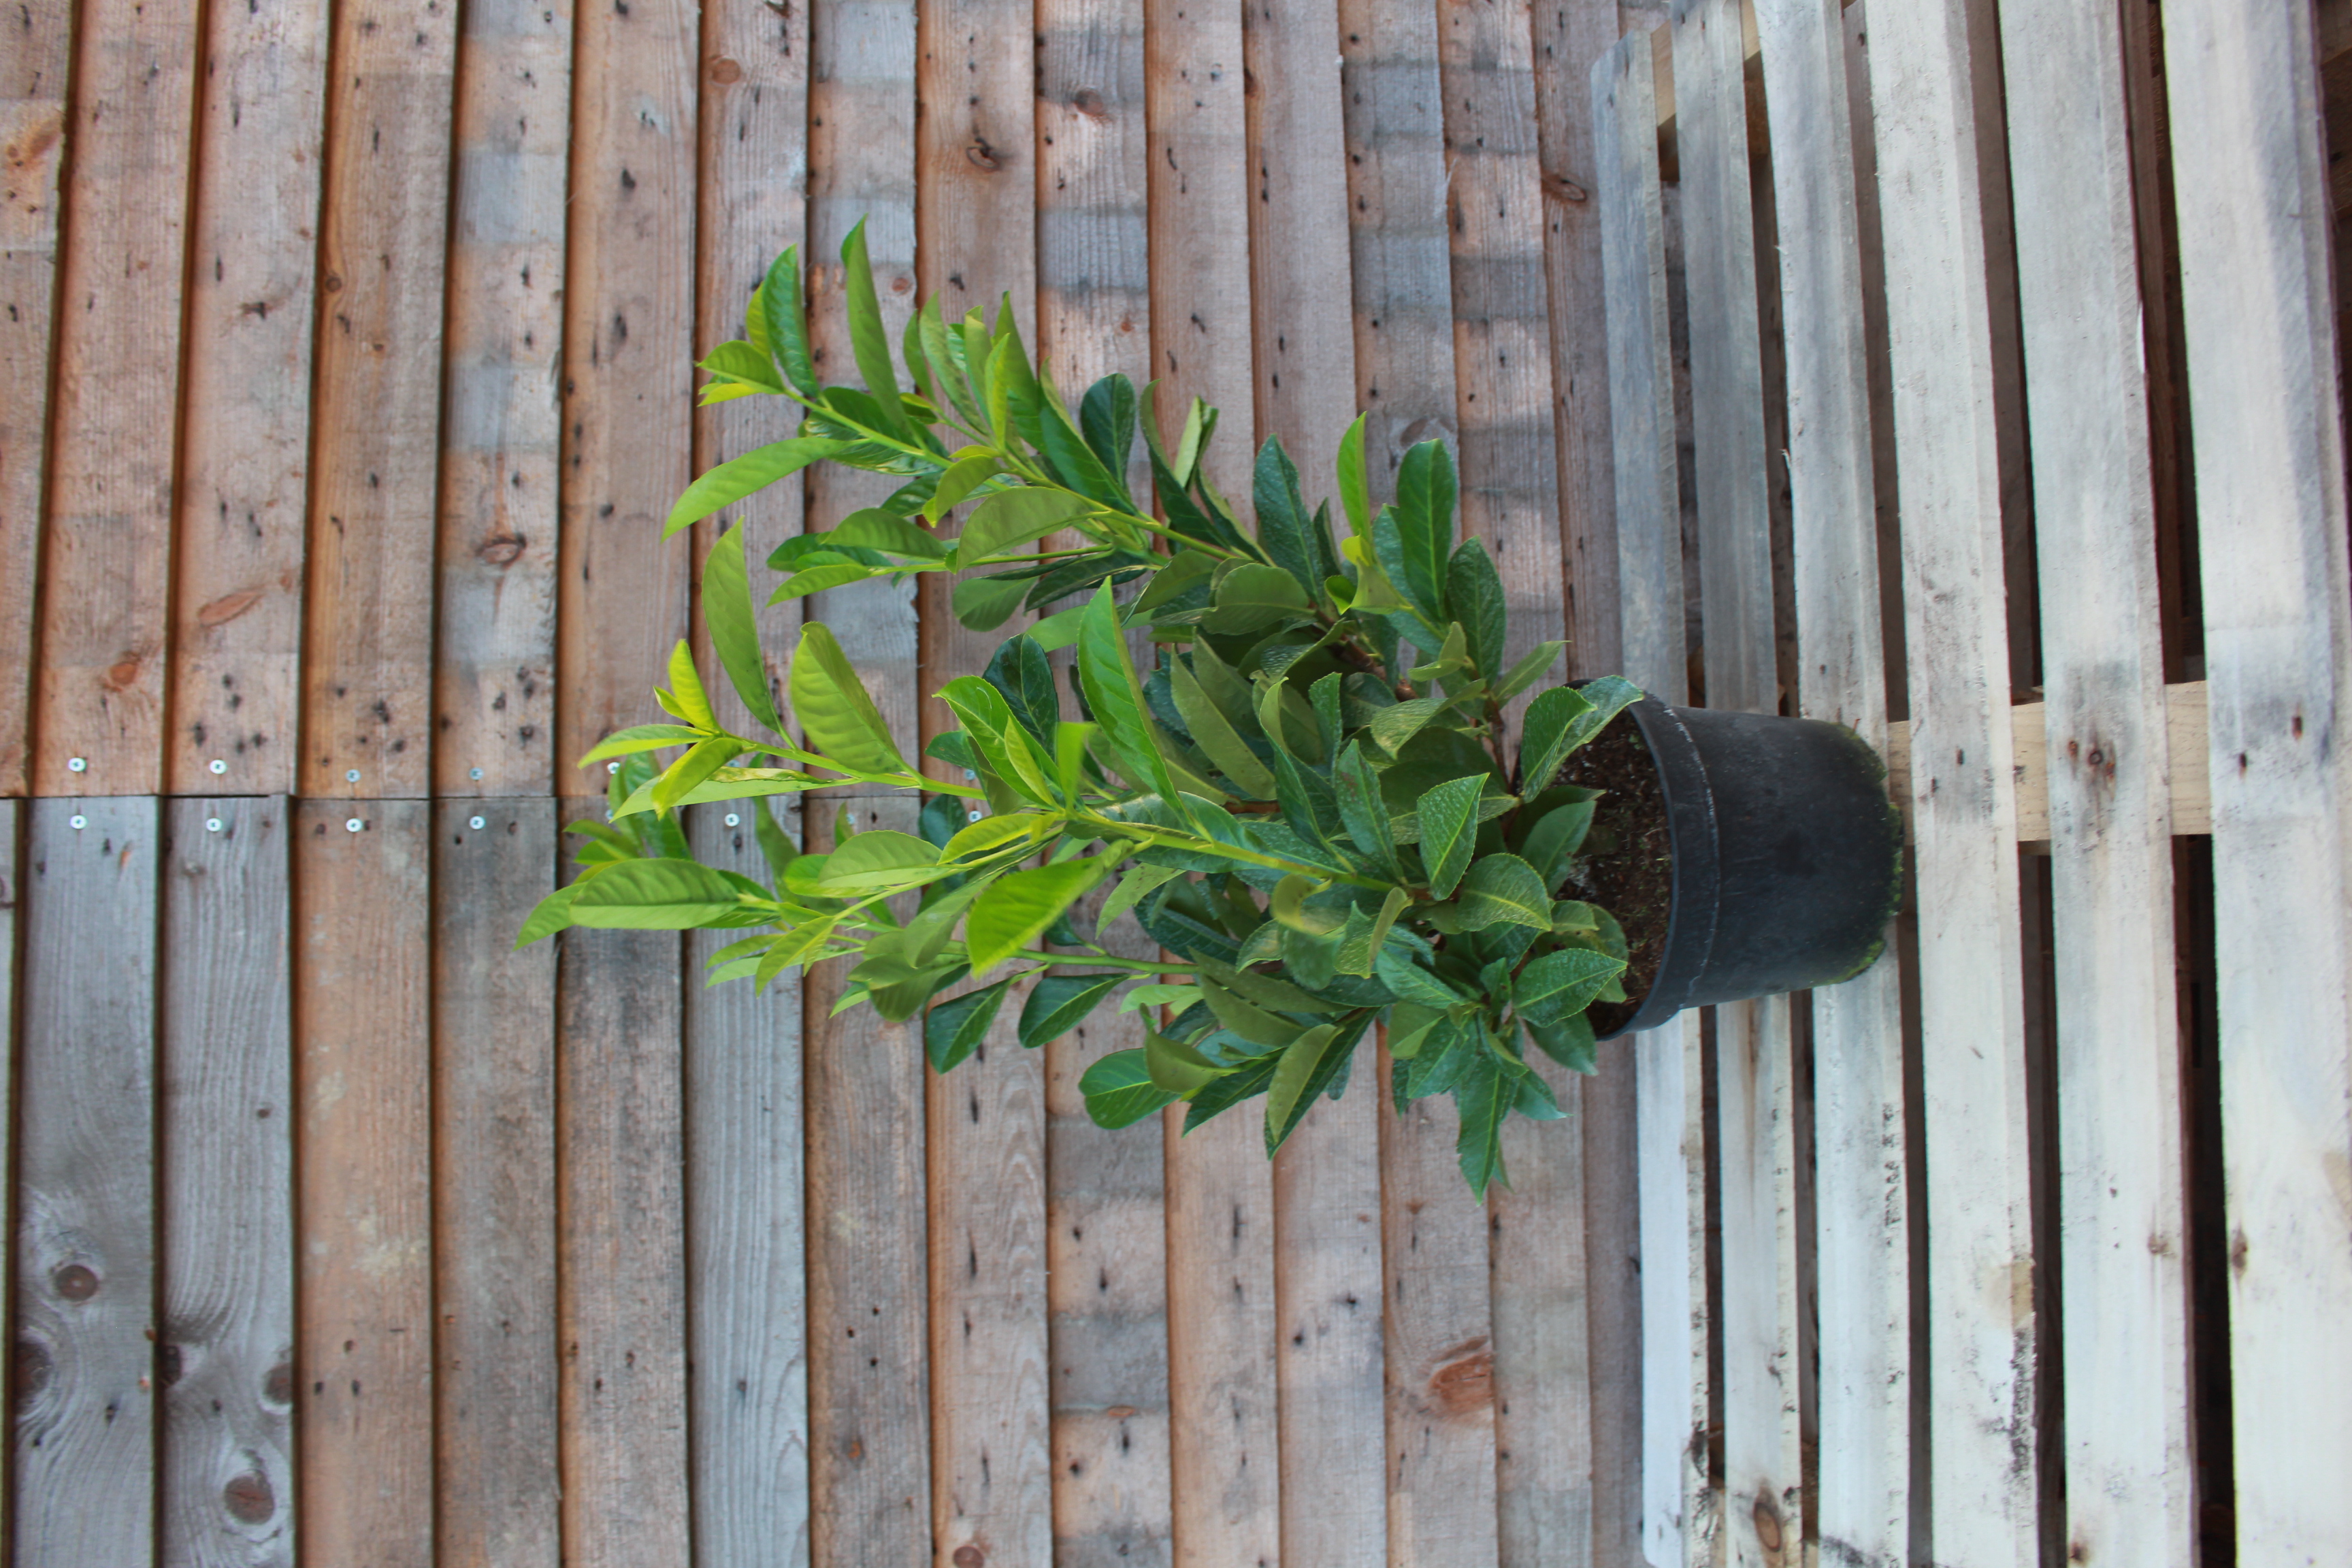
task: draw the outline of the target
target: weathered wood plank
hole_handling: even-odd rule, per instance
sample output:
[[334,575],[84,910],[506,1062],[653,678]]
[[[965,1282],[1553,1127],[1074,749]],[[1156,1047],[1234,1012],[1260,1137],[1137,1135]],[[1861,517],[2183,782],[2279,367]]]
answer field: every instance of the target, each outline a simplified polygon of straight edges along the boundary
[[514,938],[533,904],[556,885],[557,801],[511,798],[441,801],[434,805],[434,1243],[436,1258],[434,1356],[436,1432],[436,1552],[438,1563],[552,1568],[560,1561],[557,1298],[556,944],[546,941],[517,952]]
[[[915,1027],[887,1023],[866,1008],[830,1017],[845,981],[844,964],[821,965],[804,983],[808,1254],[809,1391],[813,1561],[819,1565],[923,1562],[930,1555],[931,1516],[923,1061]],[[855,812],[859,828],[914,832],[918,807],[910,795],[866,799],[810,798],[805,826],[813,851],[832,847],[840,814]]]
[[[14,799],[0,798],[0,1169],[16,1172],[16,1113],[21,1043],[18,1034],[18,940],[23,888],[20,833],[29,814]],[[10,1303],[11,1321],[14,1324],[16,1246],[12,1243],[0,1257],[0,1299]],[[14,1498],[7,1489],[0,1486],[0,1541],[13,1542]]]
[[14,1562],[36,1568],[97,1562],[133,1565],[154,1562],[158,1253],[155,1209],[156,948],[160,812],[154,799],[37,800],[31,806],[26,858],[20,1143],[16,1166]]
[[[1176,1562],[1208,1566],[1279,1560],[1281,1519],[1273,1189],[1257,1118],[1230,1114],[1189,1137],[1181,1133],[1181,1108],[1167,1113],[1165,1156],[1171,1490]],[[1208,480],[1235,503],[1250,493],[1250,443],[1238,438],[1240,411],[1255,407],[1247,226],[1250,194],[1241,17],[1237,7],[1203,11],[1181,0],[1144,0],[1152,377],[1162,382],[1160,408],[1171,422],[1198,395],[1237,423],[1205,456]]]
[[2067,1551],[2080,1560],[2189,1561],[2195,1557],[2181,1111],[2166,700],[2143,316],[2119,13],[2013,2],[2000,16],[2038,544],[2048,755],[2063,760],[2048,772],[2058,1048],[2059,1217],[2066,1307],[2063,1317]]
[[434,574],[456,11],[435,1],[367,0],[337,9],[328,110],[307,580],[299,787],[305,796],[372,799],[427,795],[432,730]]
[[298,1267],[296,1509],[306,1559],[384,1568],[431,1568],[435,1559],[431,1167],[430,807],[419,801],[305,801],[295,805],[295,1093],[301,1121],[296,1136]]
[[1080,389],[1116,369],[1139,382],[1149,377],[1150,311],[1147,204],[1143,12],[1139,0],[1040,0],[1036,136],[1037,346],[1055,366],[1057,383]]
[[[730,932],[698,932],[689,937],[686,1006],[687,1247],[693,1287],[688,1293],[690,1453],[696,1562],[715,1568],[804,1568],[809,1561],[809,1429],[800,987],[778,985],[762,997],[745,982],[704,989],[705,965]],[[687,822],[698,859],[770,881],[750,815],[761,803],[697,807]],[[798,840],[797,809],[782,816],[787,834]]]
[[159,1353],[163,1410],[160,1563],[170,1568],[288,1568],[296,1561],[291,1418],[296,1389],[290,980],[290,802],[283,797],[173,800],[167,807],[163,896],[162,1182],[163,1309]]
[[48,450],[46,533],[40,551],[37,708],[32,767],[24,788],[57,795],[128,795],[155,793],[162,780],[174,480],[198,12],[97,0],[79,9],[62,195],[68,224],[58,295],[56,378],[45,429]]
[[2011,678],[2003,576],[2002,484],[1978,140],[1971,104],[1972,45],[1965,15],[1896,7],[1874,17],[1871,76],[1900,469],[1907,658],[1911,671],[1911,805],[1916,839],[1925,1105],[1927,1122],[1928,1343],[1933,1540],[1937,1556],[1988,1563],[2033,1561],[2038,1552],[2034,1454],[2037,1327],[2030,1218],[2022,980],[2009,690]]
[[2216,3],[2168,8],[2164,20],[2176,185],[2183,194],[2179,228],[2210,702],[2215,919],[2231,1271],[2231,1318],[2238,1540],[2242,1557],[2326,1562],[2352,1552],[2352,1498],[2336,1479],[2346,1411],[2332,1393],[2352,1380],[2352,1347],[2323,1328],[2352,1310],[2352,1258],[2340,1226],[2348,1133],[2346,812],[2352,774],[2336,746],[2347,685],[2347,584],[2343,437],[2330,310],[2326,167],[2319,146],[2313,25],[2307,9]]
[[691,458],[696,207],[688,196],[698,171],[697,15],[683,5],[590,6],[577,15],[563,332],[563,459],[557,616],[556,772],[560,780],[603,734],[652,715],[648,695],[686,629],[692,550],[660,538],[659,526],[688,481]]
[[[1772,714],[1779,707],[1764,384],[1740,4],[1736,0],[1677,0],[1672,18],[1699,531],[1706,691],[1708,707]],[[1743,1568],[1780,1562],[1783,1545],[1805,1533],[1799,1390],[1797,1215],[1793,1039],[1789,998],[1778,995],[1716,1007],[1720,1184],[1722,1372],[1724,1537],[1727,1560]]]
[[[1755,12],[1772,120],[1771,147],[1785,346],[1794,581],[1801,659],[1796,701],[1802,715],[1848,725],[1883,752],[1887,748],[1871,402],[1845,36],[1835,0],[1761,0]],[[1906,1562],[1909,1512],[1909,1279],[1900,977],[1891,939],[1888,952],[1865,974],[1812,995],[1814,1187],[1819,1372],[1819,1474],[1810,1522],[1824,1548],[1868,1568],[1892,1568]]]
[[72,47],[71,0],[44,0],[23,7],[9,50],[0,58],[0,796],[25,794],[31,734],[36,608],[58,276],[59,175],[66,150],[68,76]]
[[180,479],[174,520],[175,579],[169,730],[163,777],[173,793],[286,794],[295,781],[314,314],[329,17],[314,0],[208,10],[207,69],[198,115]]
[[443,348],[433,788],[437,795],[494,797],[543,795],[557,786],[554,757],[560,427],[573,26],[571,0],[492,0],[465,6],[456,68],[447,324]]
[[[566,1564],[630,1565],[689,1560],[687,1361],[688,1286],[684,1178],[682,943],[675,932],[572,930],[559,939],[555,1082],[557,1333],[562,1557]],[[567,802],[568,821],[603,813],[601,802]]]

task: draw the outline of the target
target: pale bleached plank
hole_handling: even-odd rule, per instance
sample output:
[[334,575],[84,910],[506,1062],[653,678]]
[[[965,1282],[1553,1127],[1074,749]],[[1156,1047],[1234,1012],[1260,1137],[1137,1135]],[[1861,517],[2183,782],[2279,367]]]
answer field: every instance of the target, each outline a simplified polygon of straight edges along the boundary
[[2214,1],[2167,8],[2164,22],[2192,415],[2210,717],[2215,918],[2231,1278],[2231,1321],[2240,1560],[2332,1562],[2352,1554],[2352,1497],[2340,1479],[2352,1347],[2327,1329],[2352,1310],[2352,1255],[2340,1221],[2347,1200],[2347,949],[2345,816],[2352,777],[2338,748],[2352,633],[2348,626],[2344,454],[2330,287],[2326,167],[2320,150],[2313,26],[2308,9]]
[[163,1326],[160,1355],[163,1420],[160,1563],[170,1568],[289,1568],[296,1559],[291,1417],[295,1400],[290,997],[290,801],[281,797],[174,800],[168,805],[164,849],[162,1148]]
[[[1793,569],[1800,649],[1799,712],[1849,726],[1882,752],[1887,748],[1870,390],[1845,37],[1836,0],[1760,0],[1755,14],[1772,120],[1771,150],[1785,335]],[[1835,1542],[1860,1568],[1898,1568],[1906,1562],[1909,1515],[1910,1310],[1900,977],[1891,931],[1887,953],[1867,973],[1812,995],[1814,1200],[1820,1465],[1811,1521],[1824,1548]]]
[[[15,1121],[21,1047],[17,997],[20,981],[17,943],[24,884],[21,875],[20,834],[29,813],[16,800],[0,798],[0,1069],[1,1092],[0,1114],[0,1170],[16,1171]],[[0,1296],[15,1312],[16,1248],[13,1244],[0,1255]],[[0,1542],[13,1541],[14,1495],[0,1486]]]
[[155,1209],[156,948],[160,811],[154,799],[42,799],[31,804],[25,890],[25,962],[16,1205],[13,1563],[41,1568],[102,1562],[132,1567],[155,1562],[158,1242]]
[[[804,1568],[809,1561],[809,1418],[800,990],[781,985],[759,994],[747,981],[705,989],[706,962],[732,933],[716,931],[689,936],[686,994],[687,1246],[694,1282],[688,1292],[691,1481],[696,1563],[710,1568]],[[751,815],[761,802],[696,807],[687,825],[698,860],[771,882]],[[781,816],[787,835],[798,841],[797,808]]]
[[433,866],[435,921],[434,991],[435,1390],[436,1421],[436,1550],[441,1563],[552,1568],[561,1561],[557,1339],[556,943],[545,941],[517,951],[514,939],[532,906],[556,885],[557,801],[475,798],[436,803]]
[[1996,382],[1969,24],[1961,13],[1895,6],[1874,16],[1870,65],[1900,476],[1911,734],[1910,804],[1916,835],[1927,1157],[1927,1281],[1931,1535],[1937,1556],[1989,1564],[2036,1560],[2037,1328],[2029,1195],[2024,1029],[2007,615],[2003,593],[2002,475],[1995,411]]
[[316,269],[329,16],[317,0],[279,0],[206,11],[208,67],[198,113],[181,462],[175,512],[173,668],[163,778],[177,795],[288,793],[295,780]]
[[72,39],[70,0],[41,0],[20,10],[10,48],[0,58],[0,796],[25,794],[30,741],[36,607],[58,275],[59,176],[66,151],[68,76]]
[[[1171,1463],[1175,1562],[1202,1568],[1279,1560],[1281,1526],[1274,1197],[1258,1119],[1244,1110],[1183,1136],[1181,1106],[1165,1116]],[[1151,356],[1168,439],[1192,396],[1222,409],[1229,424],[1202,462],[1207,479],[1237,506],[1250,494],[1251,445],[1240,433],[1254,405],[1248,213],[1251,205],[1240,9],[1203,9],[1181,0],[1144,0]]]
[[2119,13],[2013,0],[2000,15],[2038,544],[2049,769],[2059,1108],[2058,1125],[2068,1552],[2096,1562],[2189,1562],[2195,1556],[2196,1511],[2189,1404],[2189,1360],[2168,751],[2143,319]]
[[368,799],[422,796],[429,793],[434,669],[432,640],[451,125],[457,23],[455,7],[363,0],[337,8],[329,87],[303,658],[299,789],[305,796]]
[[379,1568],[430,1568],[435,1562],[432,1226],[430,806],[420,801],[301,801],[295,805],[295,1095],[301,1120],[296,1134],[298,1375],[296,1481],[302,1554],[310,1562],[370,1563]]
[[[1772,714],[1779,709],[1763,375],[1739,0],[1679,0],[1672,19],[1699,530],[1706,688],[1708,707]],[[1716,1010],[1721,1281],[1723,1467],[1723,1552],[1739,1568],[1779,1563],[1787,1542],[1802,1539],[1805,1508],[1799,1412],[1798,1281],[1793,1042],[1789,998],[1775,995],[1718,1006]]]
[[573,33],[571,0],[491,0],[465,6],[457,54],[451,175],[447,326],[443,349],[438,585],[436,628],[434,790],[437,795],[514,797],[576,787],[553,754],[556,689],[555,622],[566,209]]
[[155,793],[162,782],[175,458],[198,14],[194,9],[96,0],[78,8],[62,198],[66,247],[58,281],[54,395],[47,412],[46,531],[39,556],[38,663],[32,766],[22,788],[40,794],[114,796]]

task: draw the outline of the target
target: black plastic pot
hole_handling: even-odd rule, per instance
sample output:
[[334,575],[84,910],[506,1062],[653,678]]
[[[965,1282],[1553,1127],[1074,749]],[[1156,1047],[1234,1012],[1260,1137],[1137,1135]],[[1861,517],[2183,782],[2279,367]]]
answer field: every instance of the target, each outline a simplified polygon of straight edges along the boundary
[[1901,818],[1885,789],[1885,763],[1852,730],[1818,721],[1668,706],[1646,698],[1628,709],[1654,758],[1669,822],[1672,897],[1664,952],[1654,984],[1628,1021],[1609,1035],[1655,1028],[1684,1009],[1832,984],[1856,975],[1876,960],[1901,896]]

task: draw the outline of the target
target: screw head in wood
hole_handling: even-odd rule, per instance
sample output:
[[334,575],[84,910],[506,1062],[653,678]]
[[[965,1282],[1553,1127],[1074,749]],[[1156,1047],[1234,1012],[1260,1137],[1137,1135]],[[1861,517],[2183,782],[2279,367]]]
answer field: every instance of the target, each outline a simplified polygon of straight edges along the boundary
[[485,826],[485,818],[480,816],[474,816],[468,818],[468,825],[471,829],[478,830],[483,829]]
[[474,780],[478,781],[484,777],[484,770],[478,766],[469,769],[469,777]]
[[205,826],[208,831],[216,833],[222,831],[224,826],[222,820],[216,817],[206,819]]
[[360,770],[354,769],[346,770],[345,778],[346,782],[355,784],[360,782],[362,775]]
[[356,817],[347,819],[345,826],[348,832],[355,834],[360,832],[363,829],[364,824],[362,819]]
[[968,820],[972,823],[977,823],[982,820],[983,813],[976,808],[968,812]]
[[78,756],[68,759],[67,765],[69,772],[79,773],[87,771],[88,763],[86,759]]
[[79,831],[84,829],[87,826],[87,819],[83,815],[77,814],[68,817],[68,825],[74,830]]
[[608,773],[617,773],[621,765],[618,761],[612,761],[607,763]]
[[733,813],[728,813],[724,819],[726,826],[734,827],[740,826],[740,817],[739,814]]
[[207,766],[210,773],[215,775],[225,774],[227,770],[227,765],[225,760],[215,759],[208,763]]

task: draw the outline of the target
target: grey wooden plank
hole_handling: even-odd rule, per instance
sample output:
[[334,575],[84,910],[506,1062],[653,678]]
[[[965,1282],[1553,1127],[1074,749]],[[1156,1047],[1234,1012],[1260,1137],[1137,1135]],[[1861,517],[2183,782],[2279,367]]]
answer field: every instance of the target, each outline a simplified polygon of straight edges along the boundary
[[290,802],[282,796],[173,800],[167,805],[163,896],[162,1151],[163,1318],[160,1379],[163,1405],[160,1562],[175,1568],[290,1568],[296,1545],[290,1426],[295,1394],[290,1003]]
[[[562,1539],[567,1563],[687,1563],[689,1555],[686,1338],[688,1277],[678,1258],[685,1223],[682,1099],[682,943],[676,932],[574,929],[559,938],[556,1065],[557,1237]],[[566,820],[604,814],[602,801],[574,801]]]
[[[17,1178],[16,1126],[20,1040],[18,1037],[18,944],[22,895],[20,834],[29,814],[16,799],[0,799],[0,1171],[12,1186]],[[0,1301],[15,1302],[15,1247],[0,1252]],[[0,1543],[13,1541],[14,1500],[7,1487],[0,1485]]]
[[[801,984],[795,972],[760,995],[747,980],[705,988],[706,963],[736,931],[690,935],[686,994],[687,1255],[694,1286],[688,1296],[690,1454],[696,1563],[699,1568],[803,1568],[809,1561],[809,1433]],[[687,823],[697,858],[770,883],[773,878],[758,847],[752,816],[762,802],[694,807]],[[800,813],[796,800],[779,819],[797,844]]]
[[35,1568],[98,1563],[128,1565],[152,1563],[155,1537],[157,1242],[155,1212],[156,927],[159,808],[153,798],[41,799],[32,803],[25,895],[26,955],[17,1204],[14,1562]]
[[[1772,119],[1771,147],[1785,332],[1793,568],[1800,648],[1799,711],[1849,726],[1883,752],[1886,722],[1867,334],[1845,37],[1837,0],[1760,0],[1756,17]],[[1909,1518],[1910,1321],[1902,1023],[1898,956],[1891,930],[1886,954],[1865,974],[1812,995],[1819,1464],[1812,1519],[1816,1534],[1873,1568],[1904,1563]]]
[[2352,776],[2341,743],[2352,671],[2341,395],[2329,265],[2330,213],[2311,8],[2210,0],[2163,12],[2196,475],[2208,679],[2223,1151],[2229,1213],[2237,1531],[2241,1561],[2326,1563],[2352,1557],[2352,1491],[2342,1481],[2352,1342],[2332,1329],[2352,1314],[2352,1252],[2344,1237],[2352,1047],[2345,956],[2352,943],[2346,822]]
[[555,886],[559,803],[547,799],[489,798],[436,802],[433,841],[433,1026],[436,1471],[436,1552],[443,1562],[551,1568],[561,1560],[557,1341],[556,943],[547,941],[517,951],[514,938],[534,903]]

